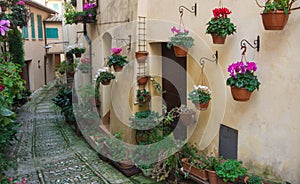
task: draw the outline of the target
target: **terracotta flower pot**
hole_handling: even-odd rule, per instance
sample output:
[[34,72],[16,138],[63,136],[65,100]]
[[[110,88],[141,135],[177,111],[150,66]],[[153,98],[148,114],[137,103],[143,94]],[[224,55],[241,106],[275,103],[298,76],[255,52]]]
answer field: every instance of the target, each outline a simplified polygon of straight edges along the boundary
[[122,70],[123,66],[117,66],[113,65],[114,71],[116,72],[120,72]]
[[208,102],[204,104],[196,103],[195,104],[196,109],[202,111],[208,110],[207,109],[209,105],[210,100],[209,102],[208,100]]
[[225,43],[226,37],[219,36],[214,33],[212,35],[211,33],[212,39],[214,44],[224,44]]
[[208,175],[209,181],[210,184],[218,184],[218,179],[217,178],[216,171],[206,170]]
[[252,92],[251,92],[244,88],[238,88],[234,86],[231,86],[231,93],[234,100],[239,101],[248,101],[250,99]]
[[80,58],[82,54],[81,53],[77,53],[75,54],[76,58]]
[[148,54],[150,54],[146,51],[139,51],[134,54],[136,54],[136,58],[138,62],[146,62],[144,61],[148,58]]
[[187,55],[187,51],[188,49],[186,47],[176,46],[173,45],[174,52],[176,57],[186,57]]
[[[207,179],[208,181],[208,176],[206,171],[205,170],[201,170],[201,169],[194,166],[189,163],[187,158],[183,158],[182,161],[183,169],[184,171],[189,173],[190,174],[199,178],[206,181]],[[202,161],[196,160],[194,161],[200,162]]]
[[102,81],[101,84],[104,85],[109,85],[111,81],[110,80],[105,82]]
[[273,11],[275,12],[262,13],[262,19],[265,30],[283,30],[288,20],[290,12],[287,15],[283,12],[285,11],[276,11],[278,12]]
[[84,18],[83,15],[76,15],[74,19],[75,19],[75,23],[82,22]]
[[137,79],[138,85],[144,85],[148,82],[149,78],[149,76],[138,76]]

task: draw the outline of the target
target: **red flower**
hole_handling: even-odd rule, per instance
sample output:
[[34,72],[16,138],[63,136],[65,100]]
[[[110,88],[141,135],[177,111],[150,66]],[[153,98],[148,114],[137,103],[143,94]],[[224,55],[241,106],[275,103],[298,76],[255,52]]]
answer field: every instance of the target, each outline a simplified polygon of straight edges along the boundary
[[212,10],[214,17],[215,19],[216,17],[216,19],[221,17],[226,18],[228,17],[226,16],[232,13],[228,8],[216,8]]
[[0,91],[4,90],[4,86],[2,85],[0,85]]

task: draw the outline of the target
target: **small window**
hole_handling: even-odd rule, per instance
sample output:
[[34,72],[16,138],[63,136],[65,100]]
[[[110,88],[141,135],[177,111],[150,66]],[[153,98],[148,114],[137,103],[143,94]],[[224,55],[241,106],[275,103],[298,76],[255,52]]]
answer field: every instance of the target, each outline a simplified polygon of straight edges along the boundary
[[22,29],[22,38],[24,39],[28,39],[28,26],[23,26]]
[[42,16],[41,15],[37,15],[38,25],[38,37],[39,39],[43,39],[43,35],[42,20]]
[[59,38],[58,33],[58,28],[46,28],[46,38],[58,39]]
[[55,11],[59,11],[59,4],[57,3],[55,3],[51,6],[53,6],[53,8]]
[[32,39],[35,39],[35,28],[34,15],[32,12],[30,15],[31,29],[31,35]]

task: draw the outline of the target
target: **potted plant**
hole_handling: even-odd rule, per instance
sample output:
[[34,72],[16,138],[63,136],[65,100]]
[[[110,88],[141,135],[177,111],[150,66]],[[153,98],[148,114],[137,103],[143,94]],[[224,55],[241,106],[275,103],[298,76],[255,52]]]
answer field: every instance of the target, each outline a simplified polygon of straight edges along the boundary
[[92,69],[91,64],[89,60],[89,58],[83,58],[85,59],[81,59],[81,61],[79,65],[76,67],[83,73],[87,73]]
[[180,116],[181,121],[183,125],[187,126],[193,123],[195,123],[195,118],[194,120],[195,116],[194,118],[195,114],[195,111],[190,108],[189,108],[185,105],[181,105],[178,109],[178,113]]
[[148,110],[144,110],[135,113],[134,116],[129,119],[131,121],[130,123],[131,127],[137,130],[146,130],[150,129],[154,127],[160,122],[160,118],[159,113],[154,111]]
[[263,180],[258,176],[254,175],[248,175],[250,176],[246,176],[244,179],[244,182],[247,184],[264,184]]
[[97,4],[93,3],[86,2],[83,7],[83,11],[84,19],[83,21],[86,23],[92,23],[96,22],[96,16],[97,14],[96,9],[96,5]]
[[138,51],[135,53],[137,61],[140,62],[145,62],[146,58],[147,59],[149,52],[145,51]]
[[216,174],[216,170],[219,166],[222,160],[222,157],[209,156],[203,159],[204,166],[203,166],[206,171],[207,171],[210,184],[218,184],[217,176]]
[[196,108],[202,111],[206,110],[208,108],[210,100],[211,100],[211,91],[207,86],[203,86],[199,85],[198,86],[194,85],[194,89],[189,93],[189,97],[188,99],[192,101]]
[[151,100],[151,96],[150,92],[145,89],[138,89],[137,92],[137,100],[139,103],[141,107],[143,105],[141,104],[149,103]]
[[263,5],[259,4],[257,0],[256,1],[257,5],[262,8],[264,8],[263,13],[261,13],[262,17],[262,19],[265,30],[283,30],[288,20],[290,12],[293,10],[299,9],[300,7],[298,7],[292,8],[292,6],[295,1],[296,0],[265,0],[265,4]]
[[81,57],[82,53],[86,52],[85,51],[85,49],[83,48],[76,47],[72,49],[68,52],[74,54],[75,54],[76,57],[79,58]]
[[231,183],[235,182],[238,178],[239,176],[243,176],[246,174],[247,170],[246,168],[242,167],[242,162],[234,159],[229,159],[219,165],[216,169],[216,173],[219,178],[218,179],[218,184],[222,184]]
[[98,70],[98,72],[96,74],[96,85],[99,85],[100,82],[102,85],[109,85],[111,80],[116,78],[115,77],[112,73],[111,73],[107,67],[105,67],[103,68]]
[[147,84],[148,81],[150,77],[145,75],[141,76],[137,76],[137,79],[138,85],[143,85]]
[[226,84],[230,86],[231,86],[231,93],[233,97],[234,100],[239,101],[247,101],[249,100],[252,93],[255,89],[259,89],[260,82],[258,81],[257,76],[254,75],[254,73],[257,69],[257,66],[255,62],[246,62],[246,64],[243,63],[243,61],[240,61],[229,65],[228,70],[229,74],[230,72],[230,77],[227,79]]
[[71,2],[65,2],[64,5],[65,13],[64,11],[65,24],[70,24],[70,25],[74,23],[75,23],[76,10],[75,10],[74,6],[72,6]]
[[207,34],[211,34],[213,41],[214,44],[224,44],[227,35],[231,35],[235,33],[236,31],[236,27],[227,16],[232,13],[231,12],[228,8],[221,7],[223,8],[215,8],[213,11],[213,13],[214,17],[206,24],[208,25],[206,31]]
[[174,35],[174,36],[171,37],[170,40],[167,45],[168,48],[171,49],[172,45],[175,53],[176,58],[177,57],[186,57],[187,55],[187,50],[193,46],[194,44],[194,39],[190,36],[188,36],[189,32],[188,30],[184,29],[183,33],[180,29],[176,29],[176,28],[174,25],[171,29],[171,30]]
[[124,66],[130,62],[126,60],[127,56],[121,56],[120,53],[122,50],[122,48],[113,48],[110,50],[112,53],[112,55],[108,57],[108,61],[107,64],[109,67],[113,66],[115,71],[116,72],[117,72],[121,71]]
[[76,24],[80,22],[83,22],[84,18],[84,13],[79,11],[75,13],[74,17],[74,21]]

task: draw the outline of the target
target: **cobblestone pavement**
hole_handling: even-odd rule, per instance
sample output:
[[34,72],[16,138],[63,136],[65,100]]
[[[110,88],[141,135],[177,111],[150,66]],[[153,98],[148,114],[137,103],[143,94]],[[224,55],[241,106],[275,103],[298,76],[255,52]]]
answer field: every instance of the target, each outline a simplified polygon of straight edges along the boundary
[[134,177],[130,179],[123,175],[113,167],[100,159],[95,151],[94,152],[83,139],[76,136],[73,129],[63,121],[62,117],[51,101],[55,94],[54,88],[50,86],[45,86],[34,94],[31,101],[22,108],[19,114],[19,120],[23,125],[18,136],[19,140],[10,155],[15,159],[17,168],[13,173],[15,177],[22,178],[27,178],[29,184],[46,183],[57,184],[78,183],[89,184],[124,183],[128,184],[133,183],[155,183],[157,182],[147,181],[141,177]]

